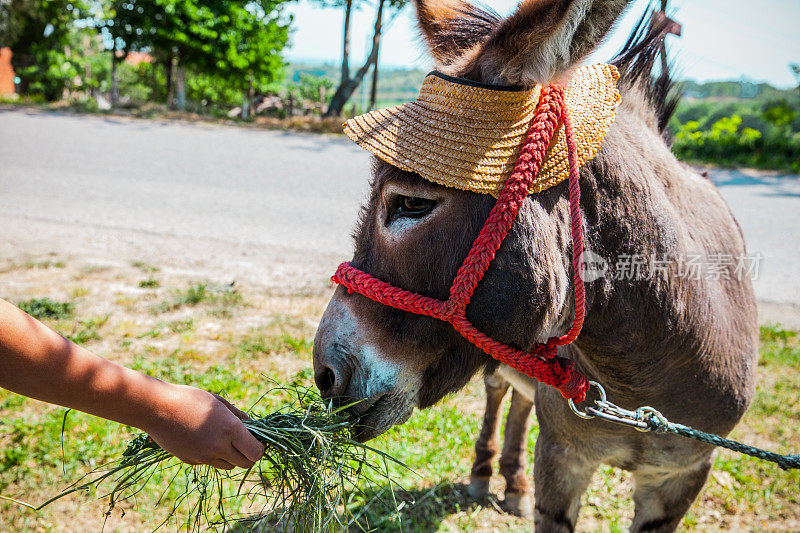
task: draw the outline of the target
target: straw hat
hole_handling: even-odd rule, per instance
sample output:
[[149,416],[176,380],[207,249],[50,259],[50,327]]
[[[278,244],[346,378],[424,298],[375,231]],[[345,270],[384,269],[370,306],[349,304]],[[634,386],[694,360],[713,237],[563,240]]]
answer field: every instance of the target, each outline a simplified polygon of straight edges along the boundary
[[[402,169],[417,173],[427,180],[443,185],[497,196],[512,170],[540,97],[541,85],[531,89],[483,84],[434,72],[425,77],[418,99],[413,102],[375,111],[352,118],[344,123],[344,132],[357,144],[387,162]],[[580,166],[594,157],[615,117],[617,106],[621,99],[615,84],[619,76],[616,68],[605,63],[575,69],[566,87],[566,103],[573,122]],[[568,178],[568,162],[563,128],[559,128],[530,191],[535,194]]]

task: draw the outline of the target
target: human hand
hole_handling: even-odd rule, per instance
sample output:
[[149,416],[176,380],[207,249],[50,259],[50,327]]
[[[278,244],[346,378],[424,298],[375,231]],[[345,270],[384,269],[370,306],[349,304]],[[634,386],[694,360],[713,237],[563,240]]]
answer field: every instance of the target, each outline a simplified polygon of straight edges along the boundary
[[231,469],[235,467],[249,468],[263,455],[264,447],[244,426],[241,420],[248,417],[221,397],[193,387],[163,383],[166,387],[156,404],[158,408],[152,421],[142,428],[164,449],[187,464],[207,464],[220,469]]

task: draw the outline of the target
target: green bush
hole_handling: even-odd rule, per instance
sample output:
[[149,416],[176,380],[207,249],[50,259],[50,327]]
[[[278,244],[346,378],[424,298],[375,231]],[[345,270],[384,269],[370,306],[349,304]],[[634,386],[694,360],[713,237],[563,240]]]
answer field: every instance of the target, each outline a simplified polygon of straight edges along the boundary
[[46,100],[53,101],[60,98],[64,89],[70,86],[71,80],[78,75],[78,65],[75,60],[68,59],[62,50],[48,48],[44,45],[34,45],[33,50],[36,62],[32,65],[21,68],[16,72],[18,76],[27,80],[29,84],[29,90],[31,94],[43,95]]
[[678,157],[684,160],[711,164],[725,167],[744,166],[800,172],[800,95],[785,90],[782,97],[756,100],[698,101],[683,102],[679,107],[670,124],[674,139],[673,150]]
[[151,64],[146,62],[142,62],[137,65],[132,65],[126,62],[120,62],[117,67],[119,94],[123,97],[127,97],[132,104],[142,104],[151,100],[154,92],[153,88],[155,84],[153,80],[157,76],[156,72],[157,68]]
[[213,113],[219,109],[237,105],[241,105],[243,96],[240,90],[221,77],[202,73],[187,72],[186,79],[186,86],[187,106],[190,110],[199,111],[205,111]]

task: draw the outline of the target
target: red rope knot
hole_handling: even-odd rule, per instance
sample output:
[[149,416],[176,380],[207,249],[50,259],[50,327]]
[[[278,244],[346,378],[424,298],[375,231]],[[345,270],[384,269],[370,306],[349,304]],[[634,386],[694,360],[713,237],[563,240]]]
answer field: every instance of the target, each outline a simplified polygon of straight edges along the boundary
[[547,359],[551,359],[557,356],[558,337],[551,337],[544,344],[539,344],[535,347],[540,349],[541,356]]
[[576,403],[582,403],[586,398],[586,394],[590,387],[589,381],[579,372],[571,370],[569,380],[560,386],[559,390],[564,398],[571,399]]
[[535,377],[540,381],[557,389],[563,397],[579,403],[585,400],[586,393],[590,386],[588,380],[579,372],[575,368],[573,362],[557,356],[544,361],[537,358],[525,361],[520,365],[514,367],[522,372]]
[[451,297],[446,301],[442,302],[441,309],[440,307],[441,318],[450,322],[454,319],[464,314],[464,307],[459,305],[459,300],[455,298]]

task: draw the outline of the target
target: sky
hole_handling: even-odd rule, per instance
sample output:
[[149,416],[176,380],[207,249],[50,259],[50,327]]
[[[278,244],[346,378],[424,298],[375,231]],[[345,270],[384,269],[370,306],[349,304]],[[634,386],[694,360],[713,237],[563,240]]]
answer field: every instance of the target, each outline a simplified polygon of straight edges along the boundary
[[[671,0],[668,14],[683,25],[682,37],[668,36],[669,49],[677,61],[679,77],[695,79],[700,81],[744,78],[755,81],[766,81],[780,87],[796,86],[797,82],[788,67],[789,62],[800,63],[800,0]],[[302,0],[286,9],[294,18],[294,32],[286,56],[292,62],[310,61],[340,64],[343,15],[342,8],[321,8],[309,0]],[[419,38],[413,8],[409,5],[393,19],[382,39],[380,61],[384,67],[409,67],[429,68],[433,64]],[[629,32],[648,4],[647,0],[635,0],[606,41],[590,58],[591,63],[610,59],[625,41]],[[366,6],[352,16],[351,68],[356,68],[366,55],[374,21],[374,7]],[[519,2],[512,0],[484,1],[504,16],[510,14]]]

